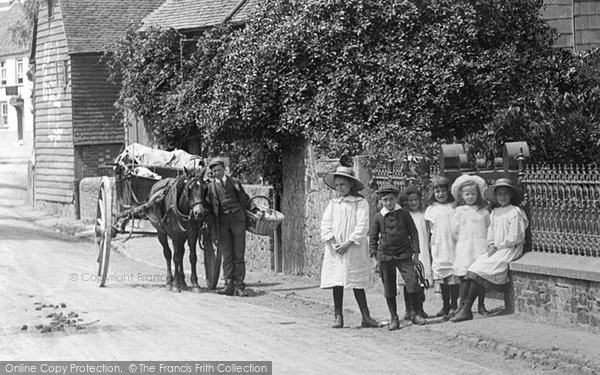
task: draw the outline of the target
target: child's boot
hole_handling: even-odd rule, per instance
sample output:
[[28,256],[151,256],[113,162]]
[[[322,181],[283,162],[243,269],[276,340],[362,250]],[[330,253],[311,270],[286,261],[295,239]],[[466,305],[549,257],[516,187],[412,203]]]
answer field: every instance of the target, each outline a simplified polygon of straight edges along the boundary
[[367,328],[374,328],[379,327],[379,322],[378,322],[370,316],[370,312],[367,304],[366,295],[364,289],[353,289],[355,297],[360,309],[362,317],[361,326]]
[[332,328],[343,328],[344,324],[342,311],[341,310],[339,311],[335,310],[337,311],[334,311],[334,323],[332,326]]
[[459,288],[459,287],[458,283],[455,285],[451,285],[450,288],[451,302],[451,306],[450,310],[448,314],[451,317],[455,315],[458,311]]
[[481,288],[481,290],[478,295],[478,313],[481,315],[488,315],[489,313],[485,306],[485,296],[486,292],[484,288]]
[[450,320],[453,322],[459,322],[469,320],[473,319],[472,311],[471,313],[472,306],[479,293],[481,289],[481,286],[475,282],[471,282],[470,284],[468,296],[462,309],[458,311],[456,315]]
[[405,314],[403,318],[405,320],[411,320],[412,310],[412,308],[409,295],[406,289],[406,287],[403,288],[403,292],[405,307]]
[[504,296],[504,309],[501,314],[510,314],[514,313],[515,309],[514,304],[514,292],[512,280],[504,287],[503,292]]
[[397,314],[397,307],[396,298],[395,296],[393,297],[387,297],[386,300],[390,314],[390,321],[388,325],[388,328],[390,331],[399,329],[399,318]]
[[422,301],[420,296],[418,292],[414,292],[416,293],[409,293],[411,304],[413,308],[411,316],[411,320],[413,324],[420,325],[424,325],[427,321],[422,317],[420,313],[422,310]]
[[420,311],[418,311],[418,312],[421,317],[425,319],[429,318],[429,315],[424,311],[423,307],[425,300],[425,290],[423,289],[419,292],[418,293],[420,301]]
[[470,280],[463,277],[459,286],[459,301],[458,310],[462,309],[467,297],[469,289]]
[[450,310],[450,287],[449,285],[441,284],[440,286],[442,297],[443,302],[443,306],[441,310],[434,316],[438,317],[442,317],[448,315],[448,314]]

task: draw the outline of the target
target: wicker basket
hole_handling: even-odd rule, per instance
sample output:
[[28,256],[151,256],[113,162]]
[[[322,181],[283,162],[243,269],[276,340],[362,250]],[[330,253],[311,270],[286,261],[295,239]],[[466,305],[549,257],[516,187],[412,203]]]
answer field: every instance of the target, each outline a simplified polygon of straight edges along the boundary
[[269,202],[269,206],[256,203],[253,205],[258,209],[257,213],[246,209],[246,218],[247,216],[246,227],[247,231],[258,235],[269,236],[274,232],[277,227],[284,219],[284,215],[281,213],[269,207],[271,203],[269,198],[264,196],[257,196],[250,199],[248,206],[251,206],[254,200],[258,198],[266,200]]

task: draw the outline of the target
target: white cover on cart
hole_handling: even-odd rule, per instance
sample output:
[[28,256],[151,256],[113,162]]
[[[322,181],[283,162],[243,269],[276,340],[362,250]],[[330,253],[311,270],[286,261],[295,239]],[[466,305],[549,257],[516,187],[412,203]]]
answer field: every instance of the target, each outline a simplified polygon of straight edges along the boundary
[[114,160],[118,164],[128,165],[133,164],[153,166],[178,167],[185,167],[191,169],[199,168],[203,166],[203,159],[199,156],[190,154],[182,150],[177,149],[173,151],[166,151],[152,148],[136,143],[134,143],[126,147],[126,149]]

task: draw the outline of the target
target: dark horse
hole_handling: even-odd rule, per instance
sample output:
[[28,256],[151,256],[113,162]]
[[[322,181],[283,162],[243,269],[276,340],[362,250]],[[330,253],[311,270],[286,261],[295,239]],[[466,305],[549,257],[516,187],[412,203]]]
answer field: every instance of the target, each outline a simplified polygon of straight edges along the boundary
[[[161,180],[154,185],[150,192],[150,206],[146,212],[149,219],[158,232],[158,239],[162,246],[167,266],[167,288],[178,292],[187,288],[183,268],[183,257],[185,253],[184,247],[186,240],[190,249],[191,279],[192,290],[196,292],[200,291],[196,269],[197,256],[196,251],[196,245],[200,229],[207,215],[205,207],[206,184],[203,179],[205,168],[195,171],[190,171],[184,168],[184,174],[175,179],[169,178]],[[174,251],[173,256],[174,276],[171,271],[171,250],[168,243],[168,236],[172,239]]]

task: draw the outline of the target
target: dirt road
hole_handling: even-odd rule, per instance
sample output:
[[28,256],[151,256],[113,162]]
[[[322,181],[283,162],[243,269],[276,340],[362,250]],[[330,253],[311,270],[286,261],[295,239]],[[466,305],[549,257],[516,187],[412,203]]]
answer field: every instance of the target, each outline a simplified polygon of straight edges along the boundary
[[96,250],[92,243],[65,240],[18,219],[19,202],[14,199],[24,192],[11,184],[3,184],[0,191],[0,359],[11,360],[261,360],[273,361],[273,374],[510,374],[535,374],[541,371],[520,360],[508,360],[496,355],[458,346],[443,340],[433,332],[425,333],[414,326],[393,333],[383,329],[355,329],[360,319],[358,315],[349,313],[345,318],[351,327],[340,330],[330,329],[331,313],[329,308],[281,298],[261,291],[259,286],[254,286],[255,296],[246,298],[220,296],[211,291],[174,293],[162,289],[164,269],[112,253],[110,279],[107,288],[98,288],[94,275]]

